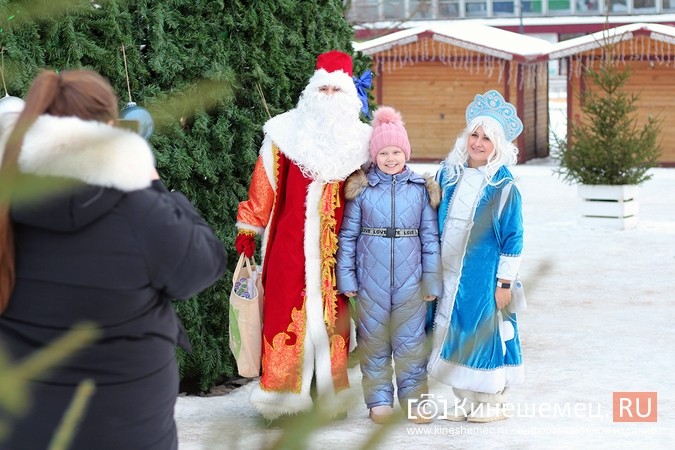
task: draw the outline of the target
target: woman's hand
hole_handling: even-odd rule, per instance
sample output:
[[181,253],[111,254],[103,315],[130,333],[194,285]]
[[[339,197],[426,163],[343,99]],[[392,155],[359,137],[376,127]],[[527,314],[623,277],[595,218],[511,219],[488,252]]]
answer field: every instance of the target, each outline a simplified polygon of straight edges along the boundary
[[344,295],[350,298],[354,297],[358,294],[357,293],[353,291],[348,291],[350,292],[345,292]]
[[495,300],[497,308],[500,310],[509,305],[511,301],[511,290],[509,289],[497,287],[495,291]]
[[425,295],[423,298],[424,301],[427,302],[432,301],[436,299],[436,296],[432,295]]

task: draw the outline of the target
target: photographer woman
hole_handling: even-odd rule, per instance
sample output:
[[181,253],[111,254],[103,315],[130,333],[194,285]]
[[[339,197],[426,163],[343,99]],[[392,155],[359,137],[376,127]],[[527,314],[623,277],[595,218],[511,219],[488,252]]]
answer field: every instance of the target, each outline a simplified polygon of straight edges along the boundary
[[178,192],[169,192],[159,179],[150,147],[139,135],[113,126],[118,116],[117,100],[109,83],[98,74],[84,70],[60,72],[45,71],[34,80],[21,113],[0,115],[0,177],[46,182],[57,180],[65,181],[67,187],[29,202],[11,198],[8,222],[6,204],[0,204],[0,232],[4,288],[15,279],[0,319],[0,343],[16,363],[51,343],[81,321],[94,322],[101,332],[97,341],[40,378],[27,380],[31,387],[28,413],[12,422],[9,440],[0,444],[3,449],[46,449],[81,380],[92,379],[96,386],[70,449],[177,449],[177,435],[173,416],[179,381],[175,345],[190,348],[185,333],[171,305],[171,299],[187,299],[217,281],[226,269],[226,257],[222,244],[186,198]]

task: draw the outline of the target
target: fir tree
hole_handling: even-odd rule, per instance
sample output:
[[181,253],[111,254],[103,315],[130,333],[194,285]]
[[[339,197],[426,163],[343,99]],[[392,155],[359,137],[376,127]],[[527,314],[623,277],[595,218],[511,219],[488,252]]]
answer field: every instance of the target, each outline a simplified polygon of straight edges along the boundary
[[558,149],[555,155],[560,161],[560,168],[555,171],[567,182],[594,185],[638,185],[651,178],[648,170],[656,165],[661,152],[657,141],[660,128],[660,120],[649,115],[646,123],[640,128],[635,112],[639,94],[626,92],[625,85],[630,75],[629,67],[619,68],[618,61],[613,56],[613,49],[610,44],[604,47],[604,55],[598,70],[590,68],[585,72],[591,82],[589,87],[580,94],[580,102],[583,113],[583,119],[570,125],[568,138],[557,140]]
[[[156,156],[159,173],[168,187],[181,191],[193,202],[221,239],[229,252],[231,269],[237,263],[234,245],[237,204],[246,197],[250,177],[262,139],[262,126],[269,117],[294,107],[314,68],[317,55],[333,48],[351,53],[352,29],[343,17],[342,2],[337,0],[310,1],[280,0],[262,2],[209,0],[46,0],[14,1],[0,0],[0,44],[5,50],[5,74],[9,94],[24,97],[35,75],[43,68],[59,70],[90,68],[108,78],[120,97],[120,109],[129,99],[129,91],[134,102],[149,109],[155,121],[155,132],[150,141]],[[216,284],[188,301],[174,303],[194,348],[191,353],[178,351],[182,379],[205,391],[223,378],[235,374],[236,368],[228,347],[228,305],[231,277],[231,271]],[[368,58],[360,56],[355,60],[355,75],[369,67]],[[128,88],[121,48],[125,45],[129,78]]]

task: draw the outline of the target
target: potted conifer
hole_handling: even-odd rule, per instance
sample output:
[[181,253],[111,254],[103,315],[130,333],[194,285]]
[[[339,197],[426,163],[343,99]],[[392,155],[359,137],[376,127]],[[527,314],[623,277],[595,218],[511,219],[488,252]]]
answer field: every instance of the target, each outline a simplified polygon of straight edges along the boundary
[[612,49],[609,45],[604,48],[604,56],[598,69],[587,68],[586,74],[590,82],[579,98],[583,114],[581,118],[569,125],[567,138],[556,138],[557,146],[554,156],[561,163],[556,172],[568,183],[577,183],[581,204],[581,223],[618,229],[629,229],[636,225],[639,211],[638,196],[639,185],[651,178],[650,169],[656,165],[661,152],[658,140],[660,129],[660,119],[650,116],[640,127],[636,115],[638,94],[625,92],[624,86],[630,75],[630,70],[626,67],[620,68],[616,59],[612,57]]

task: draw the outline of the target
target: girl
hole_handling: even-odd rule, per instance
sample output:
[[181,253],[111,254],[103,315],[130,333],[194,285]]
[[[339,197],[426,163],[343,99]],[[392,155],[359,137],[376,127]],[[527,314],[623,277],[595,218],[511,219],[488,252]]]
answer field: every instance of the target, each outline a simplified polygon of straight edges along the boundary
[[370,152],[373,163],[367,175],[362,172],[349,178],[345,190],[346,204],[337,253],[337,290],[352,298],[358,295],[357,304],[358,340],[365,401],[374,422],[383,423],[393,414],[394,388],[392,381],[392,355],[394,360],[399,403],[411,420],[417,423],[428,423],[432,418],[409,406],[418,404],[422,394],[427,394],[427,356],[425,322],[427,308],[424,301],[431,301],[441,294],[440,255],[435,207],[439,195],[437,183],[412,172],[405,163],[410,157],[410,144],[399,113],[389,107],[381,107],[374,115]]

